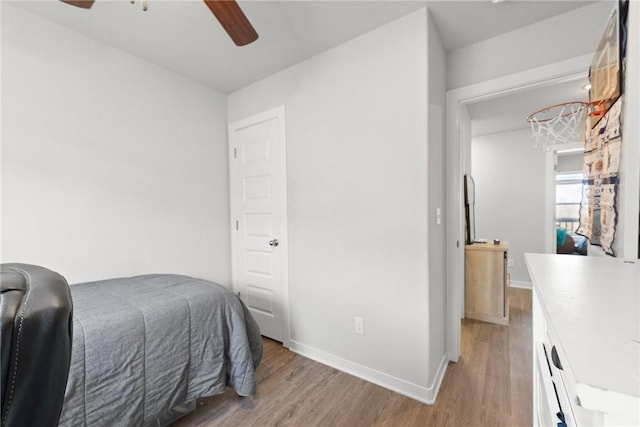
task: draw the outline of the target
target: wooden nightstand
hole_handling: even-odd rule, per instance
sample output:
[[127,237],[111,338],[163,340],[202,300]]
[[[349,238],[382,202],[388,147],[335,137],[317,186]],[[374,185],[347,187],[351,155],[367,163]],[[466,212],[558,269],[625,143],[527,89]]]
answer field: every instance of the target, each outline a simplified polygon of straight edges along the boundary
[[497,245],[492,242],[475,244],[465,246],[465,317],[469,318],[502,325],[508,325],[509,321],[508,281],[507,264],[508,242],[502,242]]

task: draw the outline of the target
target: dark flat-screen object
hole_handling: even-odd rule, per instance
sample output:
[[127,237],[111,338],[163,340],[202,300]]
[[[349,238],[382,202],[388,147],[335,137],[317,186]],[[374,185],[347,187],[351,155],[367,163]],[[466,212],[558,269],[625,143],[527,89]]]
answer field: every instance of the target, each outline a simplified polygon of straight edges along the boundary
[[465,216],[466,244],[469,245],[473,243],[476,238],[475,231],[475,183],[470,175],[464,175],[464,198]]

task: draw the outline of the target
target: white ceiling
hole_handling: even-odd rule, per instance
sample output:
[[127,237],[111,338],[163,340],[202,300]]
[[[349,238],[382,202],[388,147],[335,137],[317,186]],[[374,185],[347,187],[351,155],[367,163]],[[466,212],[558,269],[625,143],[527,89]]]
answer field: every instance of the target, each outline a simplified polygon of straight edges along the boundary
[[582,88],[589,82],[586,73],[584,78],[533,89],[529,89],[483,101],[467,105],[472,124],[472,136],[478,136],[516,130],[531,127],[526,119],[529,115],[546,107],[566,102],[579,101],[588,102],[588,92]]
[[97,0],[91,10],[78,9],[55,0],[23,0],[11,2],[24,9],[109,44],[225,93],[229,93],[416,10],[428,4],[446,50],[456,49],[589,4],[594,1],[558,0],[552,1],[513,0],[495,4],[487,0],[464,1],[400,0],[355,1],[309,0],[285,1],[263,0],[239,0],[240,5],[260,35],[256,43],[243,47],[235,47],[201,0],[149,0],[149,11],[141,11],[141,0],[132,5],[129,0]]

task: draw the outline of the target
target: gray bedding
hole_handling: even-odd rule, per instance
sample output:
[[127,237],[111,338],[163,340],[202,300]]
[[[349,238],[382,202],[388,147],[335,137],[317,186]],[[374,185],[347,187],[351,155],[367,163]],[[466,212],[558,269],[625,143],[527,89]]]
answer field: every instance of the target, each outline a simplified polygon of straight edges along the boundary
[[258,326],[242,302],[226,288],[211,282],[178,275],[149,275],[123,279],[116,279],[72,285],[73,313],[73,340],[71,365],[60,422],[61,426],[136,426],[156,424],[158,418],[178,404],[200,397],[218,394],[230,386],[240,395],[251,395],[256,393],[255,371],[262,354],[262,342]]

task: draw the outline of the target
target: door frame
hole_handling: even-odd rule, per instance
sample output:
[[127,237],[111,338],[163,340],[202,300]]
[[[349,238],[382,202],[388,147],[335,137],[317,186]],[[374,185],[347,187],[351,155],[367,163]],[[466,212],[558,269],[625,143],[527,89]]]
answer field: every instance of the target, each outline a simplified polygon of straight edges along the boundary
[[233,191],[232,182],[234,170],[235,158],[230,136],[233,129],[273,119],[278,119],[278,131],[281,171],[279,178],[281,190],[281,196],[279,201],[282,214],[280,227],[281,231],[277,237],[279,241],[279,248],[281,252],[281,282],[282,332],[282,345],[288,349],[290,341],[289,290],[289,273],[288,266],[289,253],[287,195],[286,133],[285,116],[285,106],[281,105],[272,109],[246,117],[228,124],[228,135],[227,139],[228,147],[230,217],[229,227],[231,238],[231,259],[232,287],[234,292],[239,292],[238,236],[236,228],[236,222],[238,214],[238,204],[240,195]]
[[[468,147],[462,147],[461,132],[463,116],[462,110],[470,103],[481,101],[524,90],[574,80],[585,76],[591,63],[592,55],[584,55],[577,57],[471,85],[447,91],[446,100],[446,209],[447,214],[446,231],[446,277],[447,299],[447,356],[452,362],[457,362],[461,354],[461,320],[464,316],[464,226],[462,178],[469,160]],[[548,214],[545,226],[554,227]],[[554,158],[548,155],[547,166]],[[550,242],[550,237],[544,241]]]

